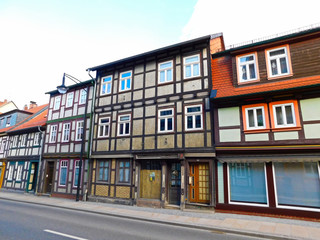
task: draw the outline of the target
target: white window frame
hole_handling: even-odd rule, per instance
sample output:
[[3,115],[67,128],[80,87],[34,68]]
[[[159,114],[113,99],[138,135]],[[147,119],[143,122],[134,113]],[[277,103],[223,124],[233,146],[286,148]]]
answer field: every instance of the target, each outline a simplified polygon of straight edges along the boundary
[[[102,77],[101,82],[101,95],[106,95],[111,94],[112,90],[112,75],[107,75],[109,76]],[[111,80],[103,81],[106,79],[110,79]],[[110,91],[108,90],[109,88],[110,90]],[[110,85],[110,89],[109,87]]]
[[[291,68],[289,58],[288,50],[288,46],[283,46],[283,47],[268,49],[270,50],[266,50],[267,55],[268,69],[268,77],[271,78],[284,76],[292,74],[291,73]],[[281,73],[280,57],[281,58],[282,58],[285,57],[286,61],[287,69],[287,73]],[[276,60],[277,70],[278,68],[278,74],[274,75],[272,73],[272,67],[271,62],[272,60]],[[284,50],[284,54],[274,56],[270,56],[270,53],[276,51],[282,50],[283,48]]]
[[87,90],[85,89],[81,89],[79,95],[79,105],[84,104],[86,103],[87,95]]
[[23,134],[22,136],[21,134],[20,147],[25,147],[26,146],[27,134]]
[[17,166],[17,170],[16,181],[21,181],[22,179],[23,165],[24,164],[18,164]]
[[50,143],[55,143],[57,139],[57,135],[58,125],[51,125],[50,127],[49,142]]
[[9,116],[7,116],[6,121],[6,127],[9,126],[10,126],[11,119],[11,115]]
[[[131,90],[132,86],[132,71],[125,71],[127,72],[122,72],[120,73],[119,86],[119,92],[121,92]],[[130,77],[122,77],[122,75],[127,74],[125,73],[130,73]],[[121,89],[121,83],[124,81],[125,82],[124,89]],[[127,87],[127,84],[129,80],[130,82],[130,87]]]
[[[246,120],[246,122],[247,130],[264,129],[266,128],[266,122],[264,106],[259,106],[255,107],[251,107],[245,108]],[[258,109],[262,109],[263,122],[263,126],[258,126],[257,115],[257,111]],[[253,110],[254,118],[254,127],[250,127],[249,124],[249,116],[248,112],[249,110]]]
[[[294,103],[284,103],[282,104],[278,104],[272,105],[272,108],[274,119],[273,118],[275,128],[280,128],[295,127],[297,126],[297,122],[296,119]],[[293,122],[292,124],[288,124],[287,121],[286,113],[284,108],[286,107],[284,106],[291,106],[292,112]],[[278,125],[277,121],[276,108],[277,107],[281,107],[284,124],[282,125]]]
[[69,92],[68,94],[67,92],[66,103],[66,108],[71,107],[72,107],[74,98],[74,92]]
[[70,141],[70,137],[71,123],[64,123],[63,126],[62,134],[62,138],[61,141],[64,142],[68,142]]
[[17,136],[13,136],[12,145],[12,147],[17,147],[18,140],[18,136],[16,135]]
[[[160,133],[173,132],[174,130],[174,108],[169,108],[165,109],[159,109],[158,112],[158,132]],[[172,129],[170,130],[168,130],[168,119],[172,119]],[[172,111],[172,114],[168,115],[161,116],[161,112],[165,112],[166,111]],[[161,120],[165,120],[165,130],[161,130]]]
[[53,110],[58,110],[60,108],[61,100],[61,96],[59,95],[60,96],[56,96],[54,99],[54,103]]
[[[191,131],[202,130],[203,128],[203,105],[199,104],[200,105],[191,105],[185,106],[185,130],[187,131]],[[201,119],[201,127],[199,128],[196,127],[196,116],[197,116],[200,115]],[[200,111],[198,112],[194,112],[188,113],[188,109],[190,108],[194,108],[196,107],[200,107]],[[192,128],[188,128],[188,117],[191,116],[192,118],[193,126]]]
[[[201,73],[200,54],[194,54],[196,55],[188,56],[187,56],[183,58],[184,68],[184,79],[192,78],[201,76]],[[188,63],[186,63],[186,60],[190,58],[194,58],[192,57],[198,57],[199,60],[194,62]],[[186,74],[186,68],[187,66],[191,66],[191,76],[187,77]],[[199,66],[199,73],[198,75],[194,75],[194,67],[197,63]]]
[[[104,117],[99,119],[98,132],[98,138],[108,137],[110,132],[110,124],[111,118],[109,117]],[[108,119],[108,122],[106,123],[102,123],[102,120],[106,120],[104,119]],[[106,134],[105,135],[106,129],[107,126],[108,130]]]
[[40,145],[40,133],[38,132],[34,134],[34,138],[33,143],[34,146]]
[[[240,56],[237,56],[238,74],[238,78],[240,83],[244,83],[256,80],[258,80],[258,71],[256,55],[255,53],[253,53],[249,54]],[[252,63],[254,65],[255,77],[256,78],[251,78],[250,75],[250,71],[249,67]],[[242,67],[245,66],[246,71],[247,75],[247,79],[243,79],[242,76]],[[242,63],[241,60],[241,59],[245,58],[253,56],[253,60],[250,60]]]
[[[162,62],[158,64],[158,84],[162,84],[170,82],[174,81],[173,80],[173,62],[172,60],[170,61]],[[171,70],[171,80],[168,80],[167,75],[169,70]],[[170,63],[171,65],[170,67],[162,68],[161,69],[161,65],[163,65],[167,64]],[[163,82],[161,82],[161,73],[164,72],[164,75],[165,77]]]
[[[67,160],[60,160],[60,164],[59,175],[59,180],[58,185],[60,186],[66,186],[68,181],[68,167],[69,161]],[[65,185],[61,184],[61,172],[62,168],[66,168],[66,183],[64,184]]]
[[0,153],[4,153],[5,150],[6,140],[2,140],[0,144]]
[[13,176],[14,166],[13,164],[10,164],[8,170],[8,174],[7,181],[12,181],[13,180]]
[[[81,121],[77,121],[76,124],[76,135],[75,140],[77,141],[81,141],[83,137],[84,131],[84,122],[82,119]],[[78,132],[81,130],[82,128],[82,132]]]
[[[131,114],[122,114],[124,115],[119,115],[118,118],[118,132],[117,130],[118,136],[129,136],[131,131]],[[128,133],[125,132],[126,126],[128,123],[129,125],[129,129]],[[122,120],[120,119],[124,117],[129,117],[129,119],[127,120]],[[123,132],[121,135],[120,130],[122,124],[123,128]]]

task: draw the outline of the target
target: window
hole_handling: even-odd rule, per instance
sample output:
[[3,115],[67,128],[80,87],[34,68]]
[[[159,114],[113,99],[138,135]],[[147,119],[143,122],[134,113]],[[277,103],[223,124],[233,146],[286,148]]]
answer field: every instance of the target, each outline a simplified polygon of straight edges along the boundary
[[201,130],[202,128],[203,122],[202,109],[202,105],[198,105],[194,106],[189,106],[185,107],[185,129],[188,130]]
[[98,137],[105,137],[109,136],[110,122],[110,117],[106,117],[108,118],[101,118],[99,121],[99,128]]
[[171,107],[171,109],[167,109],[159,110],[158,115],[158,131],[161,132],[172,132],[174,127],[174,111]]
[[75,160],[74,167],[74,176],[73,187],[77,187],[78,186],[79,172],[79,168],[80,160]]
[[119,91],[123,91],[130,90],[131,88],[131,83],[132,71],[128,71],[128,72],[121,73],[120,76],[120,82]]
[[9,167],[8,175],[7,179],[8,181],[12,181],[14,168],[14,165],[10,164]]
[[2,140],[2,142],[0,144],[0,153],[3,153],[5,149],[6,141],[7,140]]
[[120,161],[119,164],[119,180],[118,178],[119,182],[121,182],[128,183],[130,180],[130,162],[128,161]]
[[251,54],[237,57],[238,75],[238,81],[241,83],[247,82],[258,79],[258,75],[256,57],[256,53],[252,54]]
[[298,105],[296,100],[288,100],[290,101],[286,101],[274,102],[270,103],[271,114],[272,124],[272,128],[279,128],[277,129],[295,127],[300,127],[300,122],[298,112]]
[[98,181],[103,181],[107,182],[109,181],[109,177],[110,165],[109,161],[99,161],[98,166]]
[[112,90],[112,76],[108,76],[103,78],[102,77],[101,86],[101,95],[110,94]]
[[33,146],[34,145],[40,145],[40,133],[35,133],[34,138]]
[[18,136],[14,136],[12,142],[12,147],[17,147],[18,140]]
[[83,123],[83,121],[79,121],[77,122],[76,133],[76,141],[78,141],[82,140],[83,136],[84,121]]
[[62,142],[67,142],[69,141],[70,131],[70,123],[67,123],[63,124],[62,140]]
[[0,121],[0,128],[2,128],[3,127],[4,119],[5,118],[1,118]]
[[53,110],[58,110],[60,106],[61,98],[61,96],[58,96],[54,98],[54,105]]
[[11,118],[11,116],[7,116],[6,122],[6,126],[10,126]]
[[81,89],[80,91],[80,95],[79,104],[84,104],[86,101],[87,95],[87,91],[85,89]]
[[229,196],[231,202],[246,203],[267,204],[267,193],[266,186],[265,169],[263,163],[232,163],[228,165],[229,169],[229,176],[230,198]]
[[164,83],[173,81],[173,61],[169,61],[167,62],[161,63],[159,64],[159,68],[158,73],[159,71],[159,76],[158,83]]
[[268,77],[272,78],[273,77],[284,76],[290,74],[290,66],[291,68],[290,58],[288,52],[289,47],[287,44],[286,46],[278,48],[267,50],[266,51],[267,67],[268,73]]
[[23,165],[22,164],[18,164],[17,172],[16,181],[21,181],[22,179],[22,173]]
[[54,143],[56,142],[57,130],[57,125],[52,125],[50,128],[50,132],[49,141],[50,143]]
[[21,135],[20,147],[21,146],[22,147],[26,146],[26,134],[25,134]]
[[200,76],[200,56],[198,55],[192,55],[194,56],[185,57],[184,60],[184,78],[190,78]]
[[320,208],[320,194],[319,167],[317,162],[306,162],[294,163],[278,162],[274,164],[274,170],[276,190],[276,197],[278,205],[307,207]]
[[260,130],[264,130],[265,132],[266,128],[269,131],[268,111],[267,104],[263,103],[262,104],[258,104],[248,105],[242,106],[243,122],[244,129],[245,131]]
[[118,118],[118,136],[123,136],[130,135],[130,124],[131,116],[129,115],[120,115]]
[[67,94],[66,107],[71,107],[73,104],[74,92],[71,92]]
[[68,165],[68,161],[66,160],[60,160],[60,169],[59,182],[59,186],[66,186],[67,177]]

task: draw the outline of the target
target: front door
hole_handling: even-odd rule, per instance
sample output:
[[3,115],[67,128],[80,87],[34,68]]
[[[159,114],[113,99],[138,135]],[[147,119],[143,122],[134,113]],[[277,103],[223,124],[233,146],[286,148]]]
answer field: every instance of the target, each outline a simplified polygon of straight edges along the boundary
[[54,162],[52,161],[48,162],[47,163],[46,173],[45,177],[44,192],[45,193],[51,193],[52,191],[53,180]]
[[209,181],[209,164],[207,163],[191,163],[190,166],[190,170],[189,174],[190,178],[191,178],[189,183],[190,197],[190,202],[199,203],[208,203],[210,202]]
[[159,199],[160,201],[161,193],[161,165],[160,161],[144,160],[141,165],[140,178],[140,198],[151,199]]
[[32,162],[30,163],[29,178],[27,188],[28,193],[30,191],[35,191],[37,179],[37,177],[38,163],[34,162]]
[[180,204],[181,186],[181,164],[179,163],[172,163],[171,166],[169,164],[169,204],[181,205]]

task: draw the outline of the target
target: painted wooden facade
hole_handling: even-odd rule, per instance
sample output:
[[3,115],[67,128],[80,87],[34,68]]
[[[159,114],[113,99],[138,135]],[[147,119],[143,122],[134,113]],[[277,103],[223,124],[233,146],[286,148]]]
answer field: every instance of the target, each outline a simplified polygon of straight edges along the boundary
[[[90,137],[89,133],[90,129],[93,86],[92,81],[86,81],[81,83],[70,86],[66,94],[60,94],[57,90],[49,92],[50,96],[48,115],[47,128],[45,134],[45,141],[43,151],[43,162],[41,171],[40,188],[39,192],[53,196],[69,198],[75,198],[77,193],[78,175],[81,174],[80,190],[79,194],[81,199],[86,193],[88,177],[88,158],[89,146],[88,141]],[[82,150],[82,168],[80,173],[80,164],[81,148]]]
[[254,212],[259,213],[289,215],[320,218],[320,177],[319,173],[320,151],[320,54],[320,28],[315,28],[304,31],[222,51],[212,55],[213,90],[211,94],[211,100],[213,104],[214,130],[217,160],[216,177],[216,184],[217,210]]
[[44,133],[47,113],[48,104],[40,106],[29,110],[34,113],[33,114],[9,130],[7,132],[9,138],[6,172],[3,184],[3,189],[17,190],[29,192],[36,192],[38,171],[40,162],[42,141]]
[[180,207],[190,207],[194,205],[213,206],[214,200],[214,193],[213,175],[215,153],[213,147],[209,94],[211,89],[210,52],[210,46],[214,43],[220,47],[221,41],[221,35],[209,36],[174,45],[89,69],[97,72],[97,80],[92,148],[91,187],[89,199],[93,200],[162,207],[169,205]]

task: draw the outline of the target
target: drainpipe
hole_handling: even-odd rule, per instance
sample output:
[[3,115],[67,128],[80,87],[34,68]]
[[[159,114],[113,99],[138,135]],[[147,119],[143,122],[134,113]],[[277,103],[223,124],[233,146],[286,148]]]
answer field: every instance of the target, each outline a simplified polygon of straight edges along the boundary
[[40,126],[38,126],[38,130],[40,133],[40,146],[39,157],[39,161],[37,173],[37,180],[35,188],[35,195],[39,194],[38,193],[38,189],[40,177],[40,170],[42,166],[41,167],[42,161],[42,154],[44,139],[44,131],[41,131]]

